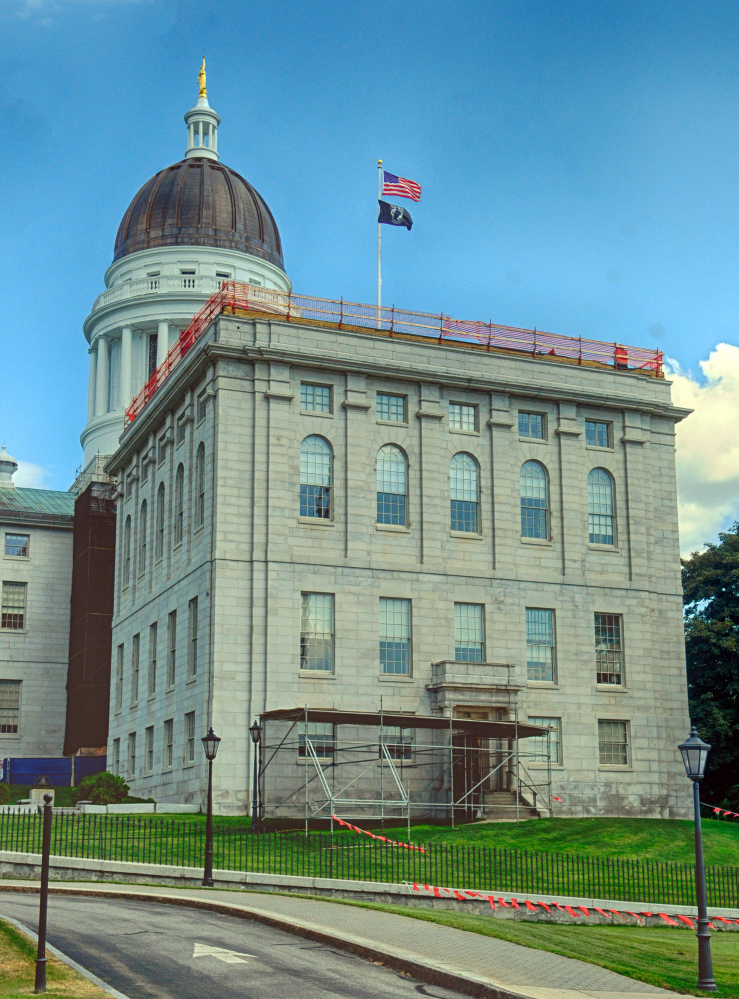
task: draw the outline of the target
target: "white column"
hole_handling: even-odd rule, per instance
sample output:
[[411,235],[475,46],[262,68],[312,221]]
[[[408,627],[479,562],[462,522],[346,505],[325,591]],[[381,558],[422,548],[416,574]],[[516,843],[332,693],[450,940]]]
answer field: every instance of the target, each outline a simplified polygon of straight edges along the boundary
[[157,358],[156,363],[158,368],[164,361],[169,349],[169,321],[160,321],[158,324],[157,351]]
[[132,398],[132,328],[125,325],[122,329],[121,345],[120,368],[120,403],[123,408],[127,408]]
[[96,378],[97,358],[97,351],[95,347],[89,348],[90,359],[90,363],[88,389],[88,398],[87,419],[88,423],[95,417]]
[[98,338],[97,343],[96,395],[95,400],[95,416],[103,415],[108,412],[108,390],[109,368],[109,343],[107,338],[103,336]]

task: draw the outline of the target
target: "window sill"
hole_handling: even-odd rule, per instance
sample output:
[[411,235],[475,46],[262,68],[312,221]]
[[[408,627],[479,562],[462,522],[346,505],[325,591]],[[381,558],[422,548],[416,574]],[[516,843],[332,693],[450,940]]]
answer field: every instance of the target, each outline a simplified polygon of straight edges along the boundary
[[628,689],[625,685],[619,684],[620,685],[612,684],[600,684],[596,683],[596,691],[600,692],[619,693],[629,693]]
[[173,693],[174,692],[176,688],[175,684],[173,684],[165,689],[165,694]]
[[408,527],[403,525],[385,524],[376,524],[375,527],[376,531],[403,534],[410,534],[412,530]]
[[137,577],[138,580],[142,580],[145,576],[145,569],[144,571],[140,573]]
[[532,444],[542,444],[547,445],[550,443],[548,439],[544,438],[524,437],[519,435],[519,441],[523,443]]
[[479,430],[466,430],[453,428],[449,428],[449,434],[455,434],[474,437],[481,437]]
[[299,669],[299,677],[308,680],[335,680],[337,675],[332,671],[303,669]]
[[151,701],[155,700],[156,694],[156,692],[154,692],[148,695],[147,696],[147,702],[151,702]]
[[590,450],[602,452],[607,452],[614,453],[614,447],[612,446],[605,447],[596,445],[592,445],[586,444],[585,446],[587,450]]
[[598,764],[598,771],[613,772],[629,772],[633,771],[632,765]]
[[183,769],[187,769],[196,767],[195,766],[195,761],[191,761],[183,763],[182,768]]
[[16,562],[21,562],[26,563],[31,561],[30,556],[16,556],[4,554],[3,557],[6,560]]
[[464,540],[477,541],[483,541],[485,537],[481,534],[476,532],[467,532],[452,530],[450,530],[449,535],[450,537]]
[[203,530],[205,524],[201,524],[199,525],[193,529],[193,535],[197,535],[198,534]]
[[553,548],[554,544],[553,540],[534,538],[530,538],[520,537],[520,543],[523,545],[531,545],[549,548]]
[[298,523],[311,526],[315,526],[323,528],[335,528],[336,525],[334,521],[327,519],[298,516]]
[[8,628],[0,628],[0,633],[4,634],[17,635],[25,635],[28,633],[26,628],[22,629]]
[[545,689],[554,690],[559,689],[559,684],[555,681],[537,680],[527,679],[527,687],[534,689]]
[[182,547],[182,541],[179,541],[173,544],[173,549],[171,550],[175,551],[180,548]]
[[301,416],[317,417],[322,418],[327,418],[334,419],[334,413],[330,412],[324,412],[312,410],[302,410],[301,408],[300,413]]
[[133,709],[137,707],[139,703],[137,698],[137,700],[133,701],[130,702],[129,709]]
[[185,686],[191,686],[195,684],[197,680],[197,676],[195,675],[193,676],[192,676],[186,680]]
[[598,552],[609,554],[620,554],[620,549],[616,545],[601,545],[593,543],[588,543],[588,550]]
[[381,674],[377,677],[379,681],[385,683],[393,682],[408,683],[413,683],[415,678],[411,675],[403,674]]
[[397,421],[377,419],[376,422],[378,425],[404,428],[408,429],[409,425],[408,421]]

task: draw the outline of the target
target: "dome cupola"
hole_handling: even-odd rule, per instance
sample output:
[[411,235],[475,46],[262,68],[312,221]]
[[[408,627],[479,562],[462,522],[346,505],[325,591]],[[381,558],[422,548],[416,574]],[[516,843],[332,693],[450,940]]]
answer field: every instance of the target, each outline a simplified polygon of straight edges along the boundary
[[19,465],[17,461],[7,453],[4,443],[0,449],[0,488],[16,488],[11,478],[18,469]]

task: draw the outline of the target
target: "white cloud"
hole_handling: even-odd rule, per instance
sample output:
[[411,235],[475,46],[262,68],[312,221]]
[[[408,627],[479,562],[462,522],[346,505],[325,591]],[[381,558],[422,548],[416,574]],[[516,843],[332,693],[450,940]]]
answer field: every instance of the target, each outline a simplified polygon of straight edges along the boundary
[[13,478],[14,485],[19,487],[34,488],[44,488],[45,471],[41,466],[22,460],[18,460],[19,467]]
[[700,362],[701,378],[682,370],[675,361],[669,362],[668,377],[673,381],[672,398],[676,405],[694,410],[693,414],[677,425],[677,470],[681,549],[685,555],[716,539],[717,533],[739,519],[739,365],[739,347],[721,342],[711,352],[708,359]]

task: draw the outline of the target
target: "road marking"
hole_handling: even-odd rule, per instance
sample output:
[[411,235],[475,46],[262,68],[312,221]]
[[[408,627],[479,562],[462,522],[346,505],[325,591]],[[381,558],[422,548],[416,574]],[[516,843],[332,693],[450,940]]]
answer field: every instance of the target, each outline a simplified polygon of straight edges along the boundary
[[233,964],[240,963],[249,963],[248,958],[252,958],[255,956],[237,952],[223,948],[214,947],[199,943],[194,944],[193,958],[208,956],[213,957],[225,963]]

